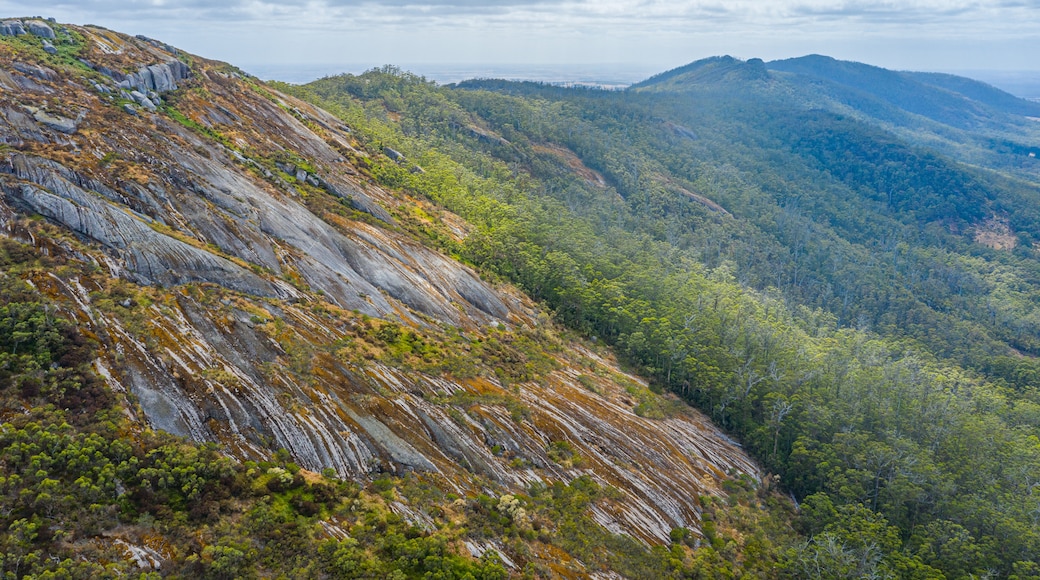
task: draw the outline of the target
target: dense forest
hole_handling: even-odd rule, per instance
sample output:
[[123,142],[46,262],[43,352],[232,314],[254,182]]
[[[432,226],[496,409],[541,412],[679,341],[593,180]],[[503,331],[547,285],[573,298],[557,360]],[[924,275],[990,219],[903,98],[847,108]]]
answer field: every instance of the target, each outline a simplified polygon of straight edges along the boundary
[[[559,322],[615,347],[628,362],[701,409],[739,438],[798,504],[799,539],[773,537],[774,573],[791,577],[1040,578],[1040,428],[1038,278],[1040,262],[1032,241],[1040,234],[1036,160],[1026,148],[998,150],[984,144],[1036,142],[1036,128],[1001,109],[960,98],[965,110],[898,110],[905,123],[892,122],[895,105],[829,78],[812,83],[759,62],[715,59],[620,92],[489,80],[442,87],[392,67],[280,89],[311,99],[339,115],[372,150],[394,153],[366,159],[375,180],[439,202],[477,226],[460,244],[419,223],[415,233],[493,275],[517,284],[551,308]],[[820,97],[855,93],[857,100]]]

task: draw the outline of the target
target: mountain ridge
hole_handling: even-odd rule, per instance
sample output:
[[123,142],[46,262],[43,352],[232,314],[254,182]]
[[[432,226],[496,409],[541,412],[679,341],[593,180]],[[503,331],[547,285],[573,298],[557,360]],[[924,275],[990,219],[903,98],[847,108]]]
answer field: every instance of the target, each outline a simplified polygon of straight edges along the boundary
[[[372,157],[395,161],[406,171],[424,171],[384,148],[364,150],[346,124],[320,109],[265,85],[229,65],[189,55],[158,41],[97,28],[52,24],[52,42],[28,33],[0,38],[0,131],[3,135],[0,212],[4,236],[85,266],[50,272],[32,268],[19,273],[99,344],[93,369],[139,425],[167,431],[198,444],[217,443],[238,461],[263,461],[281,448],[302,469],[364,481],[415,474],[447,492],[473,498],[489,489],[502,496],[582,478],[614,491],[588,510],[593,525],[649,543],[667,542],[676,527],[698,535],[702,496],[726,496],[722,483],[736,477],[760,480],[759,470],[734,442],[701,415],[651,391],[645,381],[622,370],[609,356],[560,335],[540,308],[514,289],[485,281],[472,268],[440,252],[465,235],[466,225],[432,205],[374,183]],[[429,526],[433,516],[405,511],[413,525]]]

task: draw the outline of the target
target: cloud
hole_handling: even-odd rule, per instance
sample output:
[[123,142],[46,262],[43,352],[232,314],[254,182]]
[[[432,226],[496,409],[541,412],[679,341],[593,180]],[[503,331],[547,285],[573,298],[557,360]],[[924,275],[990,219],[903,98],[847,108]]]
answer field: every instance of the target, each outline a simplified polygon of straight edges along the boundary
[[89,0],[0,0],[0,12],[11,14],[50,12],[59,17],[93,18],[119,22],[177,21],[205,25],[212,23],[277,23],[289,27],[332,27],[371,22],[406,22],[416,25],[467,24],[534,23],[578,28],[614,24],[651,33],[663,25],[666,29],[698,28],[721,24],[747,27],[877,24],[904,28],[912,25],[939,26],[973,21],[1020,27],[1022,22],[1037,23],[1040,0],[783,0],[766,2],[747,0],[533,0]]
[[906,68],[953,68],[970,59],[981,69],[985,62],[1024,62],[1040,31],[1040,0],[378,0],[0,0],[0,13],[11,15],[42,14],[64,22],[97,24],[125,32],[153,36],[192,52],[239,63],[278,62],[440,62],[547,62],[558,59],[571,62],[642,61],[675,65],[704,56],[728,53],[745,57],[780,58],[814,52]]

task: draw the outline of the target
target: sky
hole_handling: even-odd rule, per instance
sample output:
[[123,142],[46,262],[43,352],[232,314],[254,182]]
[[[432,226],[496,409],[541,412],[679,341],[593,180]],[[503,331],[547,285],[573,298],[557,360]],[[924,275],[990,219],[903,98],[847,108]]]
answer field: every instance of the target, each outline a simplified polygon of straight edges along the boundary
[[486,70],[565,65],[587,65],[593,69],[624,71],[637,79],[709,56],[727,54],[740,58],[780,59],[816,53],[901,70],[944,71],[1040,71],[1040,0],[392,0],[378,2],[355,0],[0,0],[0,16],[52,16],[60,22],[99,25],[123,32],[156,38],[194,54],[233,63],[249,71],[313,71],[315,75],[359,71],[385,64],[397,64],[421,74],[424,68]]

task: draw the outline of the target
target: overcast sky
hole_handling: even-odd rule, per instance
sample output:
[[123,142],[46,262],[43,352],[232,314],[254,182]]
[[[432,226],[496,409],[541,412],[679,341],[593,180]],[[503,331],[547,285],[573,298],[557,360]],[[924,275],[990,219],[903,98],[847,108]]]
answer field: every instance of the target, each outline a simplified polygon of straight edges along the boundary
[[657,72],[712,55],[773,59],[816,53],[903,70],[955,71],[972,70],[1040,70],[1040,0],[550,0],[393,0],[381,2],[353,0],[0,0],[0,16],[42,15],[77,24],[93,23],[123,32],[148,35],[202,56],[227,61],[247,69],[254,65],[364,65],[434,63],[474,64],[615,63]]

